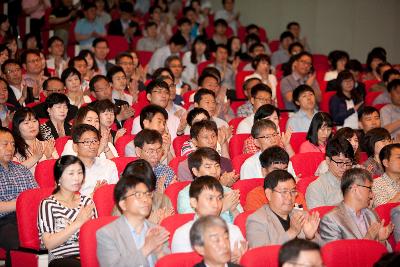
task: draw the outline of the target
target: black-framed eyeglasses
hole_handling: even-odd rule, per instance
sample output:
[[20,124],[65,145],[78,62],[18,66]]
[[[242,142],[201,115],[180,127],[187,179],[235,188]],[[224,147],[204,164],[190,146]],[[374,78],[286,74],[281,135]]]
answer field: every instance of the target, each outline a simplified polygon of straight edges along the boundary
[[147,198],[151,198],[153,197],[153,193],[152,191],[148,191],[144,192],[137,191],[124,197],[122,198],[125,199],[126,199],[132,196],[133,196],[137,199],[142,199],[145,195]]
[[256,137],[256,139],[261,139],[272,140],[270,139],[275,138],[279,136],[279,134],[277,133],[273,133],[275,134],[271,134],[263,136]]
[[338,167],[349,167],[353,166],[353,161],[347,162],[336,161],[332,158],[329,159],[334,162]]
[[274,189],[272,189],[273,192],[277,192],[278,193],[282,195],[280,196],[287,196],[288,194],[292,197],[296,197],[298,195],[298,191],[296,189],[288,190],[278,191]]
[[355,184],[358,186],[363,187],[369,189],[370,192],[372,192],[372,186],[367,186],[359,184]]
[[89,147],[94,144],[97,145],[101,142],[98,140],[85,140],[87,141],[75,142],[79,144],[83,144],[85,147]]

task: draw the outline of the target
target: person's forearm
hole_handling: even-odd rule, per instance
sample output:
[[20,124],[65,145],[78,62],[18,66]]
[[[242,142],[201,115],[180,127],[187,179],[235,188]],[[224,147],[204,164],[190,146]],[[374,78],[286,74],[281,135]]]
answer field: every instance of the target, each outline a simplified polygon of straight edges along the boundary
[[0,204],[0,212],[3,213],[8,212],[12,212],[16,210],[16,200],[11,200],[13,201],[1,201]]
[[22,165],[29,169],[33,167],[34,166],[38,163],[38,160],[33,156],[30,157],[24,161],[20,163],[22,164],[20,165]]
[[393,122],[384,126],[384,128],[388,130],[390,132],[388,133],[392,133],[394,132],[398,129],[400,128],[400,120],[397,120]]
[[55,233],[44,233],[42,239],[44,244],[47,249],[50,250],[54,249],[58,247],[64,243],[75,233],[79,230],[81,226],[79,223],[73,222],[73,223],[69,225],[63,230],[59,232]]

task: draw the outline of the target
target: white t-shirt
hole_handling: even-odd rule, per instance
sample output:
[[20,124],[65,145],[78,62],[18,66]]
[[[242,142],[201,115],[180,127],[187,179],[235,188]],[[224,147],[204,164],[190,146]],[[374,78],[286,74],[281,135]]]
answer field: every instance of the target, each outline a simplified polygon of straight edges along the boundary
[[[192,220],[183,225],[177,229],[176,230],[174,234],[172,239],[171,250],[172,253],[188,252],[192,252],[193,250],[190,243],[190,235],[189,237],[190,230],[195,221],[196,220]],[[236,241],[240,241],[245,240],[238,226],[228,223],[227,223],[229,231],[229,237],[230,241],[231,249],[233,249]]]
[[241,121],[238,126],[236,132],[236,134],[247,134],[251,133],[251,129],[253,125],[254,121],[254,114],[252,114]]

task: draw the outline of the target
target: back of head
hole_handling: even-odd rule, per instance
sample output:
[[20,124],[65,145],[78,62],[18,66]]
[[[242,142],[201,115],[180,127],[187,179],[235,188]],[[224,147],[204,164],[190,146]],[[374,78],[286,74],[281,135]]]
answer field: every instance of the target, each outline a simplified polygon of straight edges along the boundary
[[170,37],[169,44],[173,44],[177,46],[182,46],[182,47],[186,45],[187,43],[186,39],[179,33],[174,34],[171,38]]
[[287,152],[282,148],[278,146],[273,146],[271,147],[270,147],[265,150],[260,154],[259,159],[263,168],[267,168],[271,166],[272,164],[276,164],[280,163],[287,164],[289,163],[289,156]]
[[282,267],[284,263],[288,263],[295,262],[298,258],[301,252],[304,251],[320,251],[320,246],[314,242],[303,239],[301,239],[295,238],[283,244],[280,249],[279,254],[279,267]]
[[291,180],[293,180],[295,184],[296,182],[294,178],[290,173],[285,170],[274,170],[267,175],[264,180],[264,190],[267,189],[274,190],[280,181],[281,182],[285,182]]
[[210,115],[209,114],[205,109],[201,108],[196,108],[196,107],[194,108],[188,112],[187,117],[186,119],[189,126],[191,126],[193,125],[193,121],[196,117],[197,116],[203,113],[208,120],[210,119]]
[[341,180],[341,190],[344,197],[346,196],[349,190],[353,184],[359,184],[363,185],[366,181],[374,182],[370,172],[365,169],[361,168],[353,168],[344,172],[344,173]]
[[190,184],[189,194],[190,198],[193,198],[198,199],[198,198],[202,191],[207,189],[210,190],[215,190],[221,194],[223,197],[223,188],[220,182],[215,178],[211,176],[201,176],[196,179]]
[[123,172],[121,175],[121,178],[125,177],[134,176],[140,177],[145,181],[148,188],[152,191],[156,189],[156,185],[157,179],[151,166],[146,160],[142,159],[138,159],[129,163],[128,163]]
[[153,144],[158,143],[162,144],[163,140],[161,135],[158,131],[154,130],[147,129],[143,129],[135,136],[134,143],[135,147],[143,148],[145,144]]

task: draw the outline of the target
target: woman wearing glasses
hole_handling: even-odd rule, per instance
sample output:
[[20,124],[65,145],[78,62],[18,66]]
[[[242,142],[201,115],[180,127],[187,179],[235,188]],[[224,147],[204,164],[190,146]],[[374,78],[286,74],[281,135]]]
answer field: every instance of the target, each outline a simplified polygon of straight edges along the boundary
[[97,211],[91,198],[78,194],[85,177],[85,167],[80,159],[74,156],[63,156],[55,162],[54,172],[56,187],[52,195],[41,202],[39,210],[38,223],[39,234],[42,246],[49,251],[49,266],[80,266],[79,253],[79,232],[82,225],[89,220],[97,217]]
[[[87,124],[92,126],[96,128],[96,129],[100,131],[100,120],[99,115],[95,109],[89,106],[84,106],[78,110],[78,112],[74,122],[74,128],[79,125],[83,124]],[[109,136],[110,132],[105,132],[101,133],[100,143],[97,157],[111,159],[119,156],[112,142],[109,142]],[[73,144],[72,140],[68,140],[61,155],[76,155],[76,153],[73,149]]]

